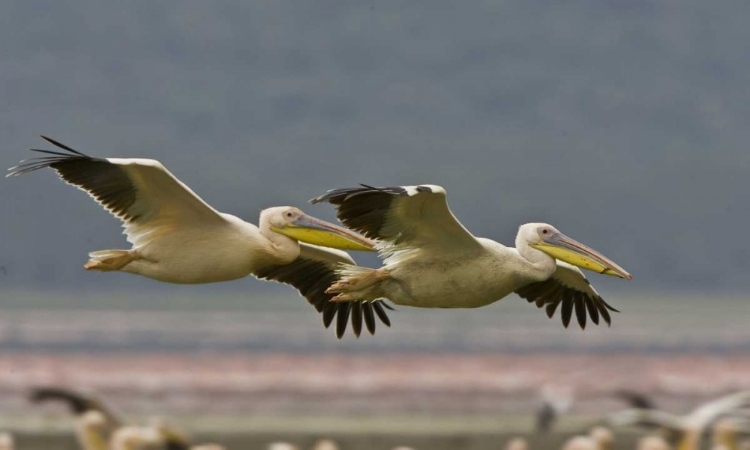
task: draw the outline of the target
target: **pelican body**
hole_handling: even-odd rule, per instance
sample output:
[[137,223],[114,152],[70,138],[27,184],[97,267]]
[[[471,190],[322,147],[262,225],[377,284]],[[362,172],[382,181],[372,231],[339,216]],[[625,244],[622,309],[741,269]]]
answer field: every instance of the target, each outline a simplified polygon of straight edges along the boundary
[[540,307],[545,306],[550,317],[561,303],[563,324],[567,327],[574,308],[581,328],[585,327],[587,310],[593,322],[598,324],[600,315],[610,324],[609,311],[614,311],[589,284],[579,267],[631,280],[631,275],[603,255],[566,236],[550,225],[541,223],[526,224],[520,227],[514,249],[489,239],[475,237],[457,220],[448,207],[445,190],[441,186],[429,185],[379,188],[363,185],[359,187],[334,190],[314,199],[311,203],[328,202],[336,205],[338,218],[348,227],[378,241],[378,249],[385,263],[379,270],[346,265],[340,271],[341,279],[330,287],[329,292],[338,294],[332,301],[372,301],[383,297],[399,305],[430,308],[476,308],[491,304],[514,292]]
[[373,251],[374,242],[345,228],[309,216],[295,207],[275,207],[261,211],[259,227],[232,215],[215,210],[172,174],[159,161],[148,159],[97,158],[86,155],[52,139],[42,136],[47,141],[61,150],[31,150],[46,155],[22,161],[20,165],[10,169],[8,176],[19,175],[49,167],[55,170],[62,180],[86,192],[103,207],[122,221],[128,241],[132,244],[131,250],[103,250],[90,253],[84,269],[98,271],[121,271],[168,283],[199,284],[235,280],[249,275],[293,285],[323,314],[324,323],[327,328],[338,314],[337,335],[343,335],[351,309],[355,334],[359,337],[363,316],[369,332],[375,333],[375,314],[388,326],[390,322],[380,303],[344,307],[329,303],[330,297],[319,280],[336,281],[335,269],[339,263],[355,264],[351,257],[339,249]]

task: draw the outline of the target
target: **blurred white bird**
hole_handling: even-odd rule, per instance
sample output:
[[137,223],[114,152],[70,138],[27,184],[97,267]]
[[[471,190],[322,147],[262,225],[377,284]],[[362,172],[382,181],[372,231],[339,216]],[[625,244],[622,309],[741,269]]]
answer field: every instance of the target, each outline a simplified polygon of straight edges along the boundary
[[748,412],[750,408],[750,390],[731,394],[703,404],[687,415],[681,416],[654,409],[630,409],[611,414],[608,419],[613,426],[640,426],[650,428],[663,428],[675,436],[679,450],[691,450],[700,448],[703,435],[714,422],[723,417],[734,419],[737,426],[745,426],[748,422]]

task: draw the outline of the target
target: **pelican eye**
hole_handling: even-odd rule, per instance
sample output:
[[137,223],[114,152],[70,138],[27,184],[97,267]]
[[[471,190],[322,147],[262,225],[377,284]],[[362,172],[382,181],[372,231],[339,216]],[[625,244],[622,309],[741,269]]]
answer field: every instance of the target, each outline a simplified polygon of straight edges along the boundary
[[292,212],[287,212],[286,215],[287,217],[291,218],[293,216]]
[[548,231],[548,229],[543,229],[542,232],[544,234],[548,234],[549,229]]

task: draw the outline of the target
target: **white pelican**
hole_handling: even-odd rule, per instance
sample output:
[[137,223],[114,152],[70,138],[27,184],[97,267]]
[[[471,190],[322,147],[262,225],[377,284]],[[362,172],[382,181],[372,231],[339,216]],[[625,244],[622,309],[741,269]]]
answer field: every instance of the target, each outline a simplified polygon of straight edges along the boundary
[[742,425],[746,423],[748,410],[750,409],[750,390],[731,394],[703,404],[686,415],[680,416],[663,411],[652,409],[629,409],[610,415],[608,419],[614,426],[638,426],[650,428],[659,428],[672,437],[678,442],[677,450],[696,450],[700,448],[703,436],[710,426],[722,417],[726,420],[734,420],[737,425]]
[[[101,420],[104,422],[101,428],[109,435],[116,429],[123,425],[123,421],[120,416],[114,412],[101,400],[93,394],[85,393],[62,387],[44,386],[30,389],[29,400],[35,403],[46,403],[57,402],[65,404],[68,408],[71,414],[80,417],[89,412],[96,412],[101,416]],[[97,422],[92,418],[91,423]]]
[[354,333],[359,336],[363,315],[370,333],[375,331],[375,313],[388,326],[389,321],[381,303],[368,303],[344,307],[328,302],[332,296],[324,292],[326,287],[337,280],[335,269],[339,263],[355,264],[353,260],[344,252],[303,244],[299,241],[333,248],[372,251],[373,242],[344,228],[312,217],[293,207],[276,207],[261,211],[260,228],[233,215],[219,212],[206,203],[156,160],[142,159],[93,158],[51,139],[41,136],[48,142],[65,151],[31,149],[47,156],[23,160],[20,165],[10,169],[9,177],[49,167],[55,170],[63,181],[85,191],[107,210],[122,221],[128,241],[134,244],[130,250],[104,250],[90,253],[85,269],[101,271],[121,271],[171,283],[194,284],[233,280],[250,275],[293,285],[322,315],[327,328],[338,313],[337,336],[343,335],[351,311]]
[[67,405],[71,412],[76,415],[76,434],[79,442],[84,450],[106,450],[111,447],[124,450],[148,448],[163,448],[173,450],[220,450],[224,448],[214,444],[204,444],[197,446],[192,446],[188,437],[183,431],[171,425],[161,418],[153,418],[149,426],[140,426],[128,425],[101,400],[92,394],[88,394],[61,387],[37,387],[30,391],[30,400],[36,403],[61,402]]
[[540,307],[545,306],[549,318],[560,304],[562,321],[567,328],[574,308],[581,329],[585,327],[587,309],[592,321],[598,325],[600,316],[610,325],[609,310],[614,311],[591,286],[577,266],[603,274],[629,279],[631,275],[606,257],[564,235],[549,224],[533,223],[521,226],[516,239],[516,248],[510,248],[488,239],[475,237],[461,225],[449,209],[444,188],[433,185],[379,188],[363,185],[355,188],[333,190],[312,200],[311,203],[328,202],[336,206],[338,218],[348,227],[380,242],[377,249],[385,259],[383,268],[375,269],[347,266],[339,272],[343,278],[331,286],[329,292],[338,294],[332,301],[373,301],[384,298],[404,306],[451,308],[481,307],[492,303],[514,292]]

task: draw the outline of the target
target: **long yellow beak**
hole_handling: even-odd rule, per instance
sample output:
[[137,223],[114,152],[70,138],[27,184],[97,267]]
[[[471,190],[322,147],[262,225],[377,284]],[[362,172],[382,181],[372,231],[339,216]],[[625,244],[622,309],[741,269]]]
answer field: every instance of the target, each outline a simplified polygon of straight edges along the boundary
[[537,244],[532,244],[531,246],[544,252],[555,258],[581,268],[603,274],[631,280],[632,276],[620,266],[598,252],[560,233],[555,233]]
[[375,243],[369,239],[343,227],[306,215],[302,215],[295,221],[287,224],[282,228],[271,226],[272,231],[289,237],[302,242],[337,249],[363,251],[377,251],[374,249]]

